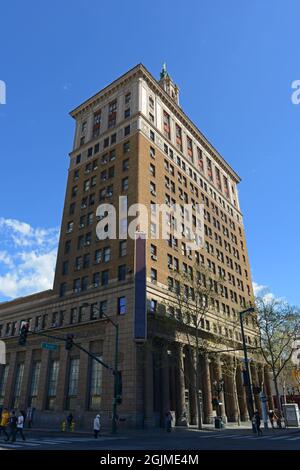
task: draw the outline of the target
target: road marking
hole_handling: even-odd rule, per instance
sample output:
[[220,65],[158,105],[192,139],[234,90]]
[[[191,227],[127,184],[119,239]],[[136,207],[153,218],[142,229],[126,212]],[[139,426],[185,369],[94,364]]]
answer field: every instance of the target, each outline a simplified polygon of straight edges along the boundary
[[287,438],[285,439],[290,441],[299,440],[300,438],[300,436],[296,437],[290,438]]

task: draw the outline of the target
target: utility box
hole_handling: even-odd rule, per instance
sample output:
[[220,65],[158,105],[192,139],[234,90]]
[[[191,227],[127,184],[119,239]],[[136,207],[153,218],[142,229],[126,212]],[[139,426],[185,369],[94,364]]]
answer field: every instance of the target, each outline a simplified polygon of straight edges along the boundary
[[299,408],[297,403],[291,403],[289,404],[282,404],[283,413],[286,420],[288,426],[300,427],[300,415]]

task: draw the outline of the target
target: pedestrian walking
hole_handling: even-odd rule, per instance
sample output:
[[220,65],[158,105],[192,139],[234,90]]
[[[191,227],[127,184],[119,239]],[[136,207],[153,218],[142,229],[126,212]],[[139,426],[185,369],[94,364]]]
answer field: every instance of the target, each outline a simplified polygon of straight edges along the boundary
[[9,412],[7,408],[4,408],[2,411],[0,425],[0,436],[2,432],[6,437],[8,439],[7,427],[9,423],[9,419],[10,417]]
[[101,427],[101,423],[100,416],[101,415],[97,414],[94,420],[93,425],[94,435],[95,439],[97,439],[100,432]]
[[19,411],[17,419],[17,427],[15,436],[17,436],[18,432],[21,436],[23,441],[25,441],[25,437],[23,431],[25,421],[23,412],[21,411]]
[[258,411],[255,411],[252,422],[254,424],[257,436],[262,436],[262,430],[260,429],[261,423],[261,419]]
[[8,428],[9,426],[9,433],[5,441],[9,441],[11,437],[12,438],[12,442],[14,442],[16,441],[17,423],[18,419],[17,418],[14,410],[12,410],[10,414]]
[[273,410],[269,410],[269,413],[268,414],[271,425],[274,430],[275,425],[274,427],[275,418],[275,414]]
[[165,424],[166,430],[167,432],[171,432],[172,428],[172,425],[173,417],[170,411],[168,411],[167,413],[166,411],[165,418]]

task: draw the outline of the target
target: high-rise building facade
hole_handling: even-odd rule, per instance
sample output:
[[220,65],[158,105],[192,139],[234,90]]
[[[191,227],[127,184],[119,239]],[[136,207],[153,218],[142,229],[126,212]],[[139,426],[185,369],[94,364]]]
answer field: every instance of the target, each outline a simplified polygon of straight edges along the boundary
[[[200,334],[207,335],[212,349],[223,341],[241,343],[241,334],[237,324],[239,311],[245,309],[253,299],[251,277],[237,187],[240,178],[181,109],[179,102],[179,91],[164,67],[158,82],[143,65],[139,64],[72,111],[76,126],[73,148],[70,154],[70,162],[53,289],[9,302],[0,305],[0,332],[7,345],[7,366],[0,366],[0,406],[35,408],[36,420],[42,425],[58,425],[67,412],[72,412],[79,427],[89,427],[94,412],[101,411],[103,423],[109,423],[111,419],[114,380],[111,370],[104,368],[75,347],[66,351],[63,343],[54,350],[41,348],[41,337],[30,334],[25,348],[17,345],[20,323],[29,320],[31,330],[65,337],[69,332],[75,335],[75,341],[113,367],[115,346],[115,330],[106,315],[120,326],[118,363],[120,403],[117,410],[124,426],[160,425],[167,410],[174,411],[177,424],[196,423],[196,389],[192,385],[193,348],[185,333],[186,324],[181,320],[166,325],[163,320],[173,315],[172,296],[181,275],[195,276],[203,269],[222,280],[218,294],[201,322]],[[217,354],[212,358],[205,354],[201,359],[201,385],[204,421],[209,422],[214,414],[214,398],[217,394],[222,404],[222,415],[232,421],[247,418],[246,397],[242,379],[242,362],[237,365],[232,376],[224,365],[232,356]],[[203,224],[204,248],[193,250],[188,248],[186,227],[179,226],[183,236],[178,239],[172,233],[172,219],[166,239],[159,237],[155,210],[157,204],[183,207],[189,203],[192,208],[191,221],[194,226]],[[128,226],[136,217],[135,211],[123,216],[135,203],[143,206],[148,214],[148,226],[134,226],[134,232],[148,232],[146,239],[126,236]],[[110,204],[117,212],[116,236],[99,237],[96,228],[112,229],[103,225]],[[252,363],[252,381],[258,385],[264,379],[269,393],[268,375],[262,363]],[[250,348],[256,345],[255,321],[247,318],[245,324],[246,340]],[[198,221],[197,203],[204,206],[204,221]],[[225,384],[219,392],[215,384],[220,382]]]

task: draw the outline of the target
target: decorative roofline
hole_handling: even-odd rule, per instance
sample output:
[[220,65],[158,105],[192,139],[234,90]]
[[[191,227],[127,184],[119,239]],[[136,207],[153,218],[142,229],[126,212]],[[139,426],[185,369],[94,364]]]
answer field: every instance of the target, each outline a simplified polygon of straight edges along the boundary
[[183,125],[213,158],[217,161],[224,171],[228,173],[237,184],[241,181],[240,177],[219,153],[199,129],[184,112],[171,98],[160,85],[159,83],[147,69],[144,65],[140,63],[94,95],[70,112],[70,115],[75,118],[93,109],[97,104],[101,102],[121,88],[127,83],[131,82],[133,78],[142,78],[147,82],[150,87],[168,107]]

